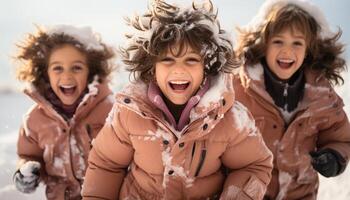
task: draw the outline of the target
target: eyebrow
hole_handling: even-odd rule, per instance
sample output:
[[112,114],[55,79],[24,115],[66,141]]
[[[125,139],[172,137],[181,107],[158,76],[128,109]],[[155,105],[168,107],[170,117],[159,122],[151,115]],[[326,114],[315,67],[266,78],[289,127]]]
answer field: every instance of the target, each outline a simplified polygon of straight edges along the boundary
[[[302,35],[294,35],[292,36],[298,39],[301,39],[306,40],[306,37]],[[276,34],[278,35],[276,35],[272,37],[284,38],[282,35]]]
[[[80,60],[76,60],[76,61],[71,62],[75,64],[78,63],[86,65],[86,62]],[[54,64],[61,64],[61,62],[59,61],[56,61],[49,63],[49,67],[50,66]]]

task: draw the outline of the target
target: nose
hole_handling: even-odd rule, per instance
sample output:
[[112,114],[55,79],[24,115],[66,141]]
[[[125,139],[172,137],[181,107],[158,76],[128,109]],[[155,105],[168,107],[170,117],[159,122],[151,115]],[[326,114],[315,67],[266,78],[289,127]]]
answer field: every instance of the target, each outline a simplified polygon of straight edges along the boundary
[[73,76],[72,72],[68,71],[64,71],[62,74],[62,79],[65,80],[70,80],[72,77]]
[[185,69],[183,64],[176,64],[173,69],[173,73],[176,74],[181,74],[185,73]]
[[293,52],[293,48],[287,45],[286,45],[282,48],[281,52],[283,55],[287,55],[287,56],[291,54]]

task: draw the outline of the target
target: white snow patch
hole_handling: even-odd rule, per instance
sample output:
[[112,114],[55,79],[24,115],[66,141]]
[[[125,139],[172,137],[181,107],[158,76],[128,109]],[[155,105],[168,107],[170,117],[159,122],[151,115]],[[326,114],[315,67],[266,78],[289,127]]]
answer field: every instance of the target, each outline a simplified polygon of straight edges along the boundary
[[88,84],[87,88],[88,86],[88,91],[84,96],[80,103],[79,103],[78,107],[81,107],[90,97],[98,94],[98,90],[97,86],[101,83],[98,82],[98,75],[95,75],[93,81],[89,84]]
[[[167,183],[169,180],[169,176],[178,176],[182,178],[185,184],[185,187],[188,188],[192,186],[194,181],[194,178],[190,178],[189,176],[189,172],[184,170],[184,168],[178,165],[173,165],[172,162],[172,157],[170,153],[170,147],[169,147],[164,151],[162,153],[162,159],[164,168],[163,181],[162,185],[164,189],[165,188],[167,187]],[[174,171],[172,175],[168,175],[169,170],[173,170]]]
[[237,101],[236,100],[232,108],[231,107],[231,111],[234,117],[234,123],[235,121],[234,127],[238,129],[239,131],[243,131],[245,129],[250,132],[248,136],[256,136],[257,134],[257,129],[255,125],[255,122],[253,118],[249,116],[249,112],[247,108],[244,105]]
[[64,160],[62,158],[58,157],[54,157],[54,159],[53,163],[54,167],[60,169],[64,168]]
[[276,198],[276,200],[283,200],[285,196],[287,191],[288,191],[288,188],[292,181],[292,177],[287,172],[279,171],[279,175],[278,179],[279,179],[280,190]]
[[250,78],[254,80],[259,81],[262,79],[264,71],[263,73],[263,66],[262,68],[261,64],[256,64],[258,65],[250,66],[246,67],[247,72]]
[[114,104],[105,121],[106,124],[110,124],[111,125],[113,123],[114,119],[114,117],[119,111],[118,105]]
[[209,89],[203,96],[198,104],[199,107],[203,106],[207,106],[211,104],[211,103],[215,103],[219,102],[220,99],[222,99],[222,95],[225,90],[226,90],[225,75],[224,76],[221,72],[220,74],[215,77],[216,78],[211,79],[211,83],[209,83],[213,86],[209,88]]
[[315,86],[311,85],[307,83],[305,85],[305,89],[310,90],[313,92],[321,93],[324,92],[329,92],[330,90],[331,89],[327,87]]
[[63,25],[48,26],[43,28],[48,30],[47,31],[48,35],[59,34],[64,34],[68,35],[72,37],[81,43],[85,46],[87,50],[103,51],[105,49],[104,48],[100,41],[100,36],[92,31],[91,27],[87,26],[83,27],[79,27],[75,26],[62,24]]
[[75,137],[74,135],[71,135],[70,139],[70,143],[71,153],[74,155],[79,155],[79,161],[78,159],[79,169],[75,174],[78,178],[80,178],[84,177],[85,169],[86,171],[86,166],[82,151],[79,147]]
[[172,140],[172,135],[165,131],[159,128],[155,131],[157,132],[152,132],[150,129],[148,132],[148,136],[149,134],[151,138],[149,139],[154,140],[157,138],[163,138],[161,139],[169,141]]
[[[21,165],[20,171],[23,176],[27,176],[29,177],[33,176],[33,171],[34,171],[41,168],[41,166],[39,162],[35,161],[30,161],[26,162],[22,167]],[[30,182],[29,180],[28,182]]]
[[293,118],[295,114],[298,110],[298,109],[293,110],[292,112],[288,112],[288,111],[283,109],[279,107],[278,108],[284,120],[287,124],[289,124]]
[[268,22],[267,17],[269,14],[272,8],[276,6],[282,7],[287,5],[288,4],[292,4],[297,6],[301,8],[313,17],[314,17],[318,24],[320,25],[321,29],[321,36],[325,38],[332,36],[332,31],[331,31],[328,23],[321,9],[316,5],[309,0],[266,0],[262,5],[259,10],[257,14],[253,18],[244,28],[247,31],[252,32],[256,32],[261,30]]

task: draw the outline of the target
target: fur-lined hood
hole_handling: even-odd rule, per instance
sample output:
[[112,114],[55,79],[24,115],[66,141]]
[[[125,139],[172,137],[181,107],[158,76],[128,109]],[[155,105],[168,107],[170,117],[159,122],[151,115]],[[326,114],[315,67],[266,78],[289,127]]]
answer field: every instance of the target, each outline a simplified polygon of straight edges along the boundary
[[248,24],[244,27],[243,26],[243,30],[246,30],[250,32],[256,32],[262,29],[266,25],[267,21],[266,19],[271,10],[276,7],[283,7],[289,4],[291,4],[295,5],[299,7],[305,11],[315,19],[320,26],[321,28],[321,36],[322,38],[326,38],[330,37],[334,34],[331,30],[329,24],[326,19],[325,16],[319,7],[316,5],[310,0],[266,0],[262,5],[259,10],[258,12]]

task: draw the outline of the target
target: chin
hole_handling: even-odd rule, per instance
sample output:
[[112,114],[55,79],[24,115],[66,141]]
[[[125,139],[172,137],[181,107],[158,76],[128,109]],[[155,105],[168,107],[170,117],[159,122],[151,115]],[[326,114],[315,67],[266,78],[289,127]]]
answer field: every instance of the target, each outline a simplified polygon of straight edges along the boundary
[[187,101],[182,100],[178,100],[176,101],[172,101],[173,104],[178,105],[183,105],[187,103]]

